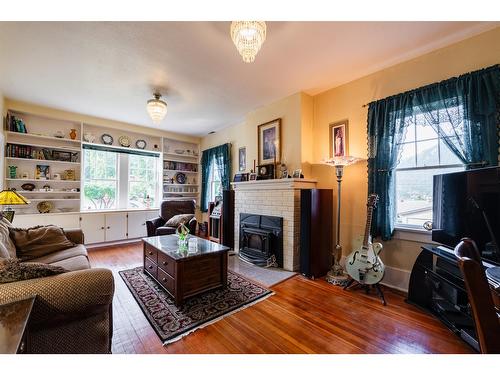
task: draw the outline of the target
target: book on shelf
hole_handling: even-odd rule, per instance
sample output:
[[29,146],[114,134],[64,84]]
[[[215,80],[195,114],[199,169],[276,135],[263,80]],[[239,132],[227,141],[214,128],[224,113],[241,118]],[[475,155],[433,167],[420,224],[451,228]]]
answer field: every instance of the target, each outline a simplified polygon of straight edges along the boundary
[[7,127],[6,125],[7,130],[14,132],[21,133],[27,133],[27,129],[25,124],[23,120],[20,118],[16,116],[9,114],[7,114],[6,122]]

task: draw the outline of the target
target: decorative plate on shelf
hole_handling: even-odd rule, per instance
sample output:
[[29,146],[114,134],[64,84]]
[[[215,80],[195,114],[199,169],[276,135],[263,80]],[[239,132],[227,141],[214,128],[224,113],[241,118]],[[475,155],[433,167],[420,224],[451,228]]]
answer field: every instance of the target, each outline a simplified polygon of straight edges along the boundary
[[102,142],[106,145],[112,145],[114,140],[112,136],[108,134],[103,134],[101,137]]
[[185,184],[186,182],[186,175],[184,173],[180,172],[178,172],[177,174],[176,172],[175,178],[176,182],[180,184]]
[[130,147],[130,141],[129,137],[125,136],[120,136],[118,140],[119,144],[123,147]]
[[135,144],[137,148],[141,149],[145,149],[146,145],[147,145],[146,141],[141,139],[142,140],[137,140]]
[[42,201],[37,204],[37,208],[40,213],[49,213],[54,207],[52,203],[48,201]]
[[184,154],[185,152],[185,150],[179,149],[175,149],[174,152],[178,154]]

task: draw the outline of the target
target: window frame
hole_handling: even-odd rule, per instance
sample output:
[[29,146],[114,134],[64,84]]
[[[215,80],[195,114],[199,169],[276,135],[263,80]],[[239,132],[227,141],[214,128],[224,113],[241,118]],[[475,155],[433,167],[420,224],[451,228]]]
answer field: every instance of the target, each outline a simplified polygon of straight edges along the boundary
[[[413,157],[415,158],[414,163],[415,167],[405,167],[399,168],[397,165],[394,171],[394,193],[395,209],[394,226],[395,230],[417,233],[424,233],[429,232],[421,226],[416,224],[406,224],[397,222],[398,212],[398,198],[397,194],[398,178],[398,172],[418,171],[427,170],[465,168],[465,163],[449,164],[441,164],[441,159],[442,155],[441,150],[443,139],[450,137],[443,135],[440,125],[437,130],[437,132],[431,127],[437,135],[429,138],[418,139],[417,130],[417,123],[416,121],[411,124],[414,128],[414,139],[410,141],[404,141],[398,144],[399,148],[403,145],[414,143]],[[420,166],[418,164],[418,144],[426,141],[430,141],[432,140],[437,140],[437,164]],[[403,152],[401,148],[399,152]],[[398,155],[399,158],[402,155]]]

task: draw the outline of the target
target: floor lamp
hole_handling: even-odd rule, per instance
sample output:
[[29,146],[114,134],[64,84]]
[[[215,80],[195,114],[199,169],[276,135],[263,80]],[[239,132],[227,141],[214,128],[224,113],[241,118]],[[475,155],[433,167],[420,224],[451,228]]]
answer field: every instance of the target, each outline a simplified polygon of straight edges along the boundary
[[326,279],[331,284],[343,286],[348,282],[348,277],[345,273],[343,268],[340,263],[342,255],[342,248],[340,242],[340,230],[341,208],[341,184],[343,176],[344,167],[351,165],[362,159],[350,156],[344,156],[342,157],[335,157],[324,161],[325,164],[335,167],[335,172],[338,186],[337,199],[337,208],[336,243],[332,253],[333,255],[333,264],[331,269],[328,273]]

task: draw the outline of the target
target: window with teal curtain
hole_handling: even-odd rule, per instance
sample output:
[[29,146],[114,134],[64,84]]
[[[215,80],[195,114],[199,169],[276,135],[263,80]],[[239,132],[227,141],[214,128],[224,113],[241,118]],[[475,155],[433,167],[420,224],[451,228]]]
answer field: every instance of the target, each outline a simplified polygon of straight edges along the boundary
[[[499,150],[498,145],[498,112],[500,108],[500,65],[494,66],[466,74],[370,103],[368,113],[368,184],[369,192],[379,194],[379,204],[374,216],[372,231],[373,236],[379,235],[385,240],[390,239],[396,225],[396,174],[406,169],[427,170],[444,166],[470,168],[498,165]],[[429,157],[433,141],[437,150],[437,158]],[[428,137],[418,137],[418,131]],[[410,169],[408,163],[414,163]]]
[[201,202],[200,207],[202,212],[207,212],[211,189],[211,176],[217,174],[220,179],[221,190],[228,190],[230,187],[230,175],[231,167],[230,148],[230,144],[228,143],[202,151],[201,166],[202,177],[201,196]]

